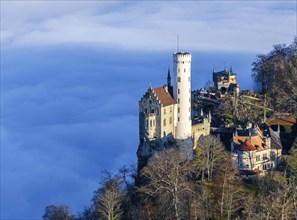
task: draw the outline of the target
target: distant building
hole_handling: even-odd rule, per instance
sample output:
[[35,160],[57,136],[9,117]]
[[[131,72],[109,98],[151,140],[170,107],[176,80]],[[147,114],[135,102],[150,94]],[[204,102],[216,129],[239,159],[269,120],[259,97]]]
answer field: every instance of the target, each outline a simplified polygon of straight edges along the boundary
[[235,74],[232,70],[232,68],[231,66],[229,70],[225,68],[223,71],[215,72],[217,71],[213,70],[213,80],[215,88],[220,95],[224,95],[228,93],[239,92],[240,88],[239,89],[239,84],[237,83],[236,72]]
[[233,135],[231,142],[231,151],[233,159],[237,162],[240,171],[244,174],[254,174],[263,173],[268,170],[274,169],[278,167],[281,154],[282,150],[282,145],[280,141],[279,132],[275,132],[270,127],[267,132],[263,133],[257,125],[256,127],[248,129],[240,134],[236,131]]

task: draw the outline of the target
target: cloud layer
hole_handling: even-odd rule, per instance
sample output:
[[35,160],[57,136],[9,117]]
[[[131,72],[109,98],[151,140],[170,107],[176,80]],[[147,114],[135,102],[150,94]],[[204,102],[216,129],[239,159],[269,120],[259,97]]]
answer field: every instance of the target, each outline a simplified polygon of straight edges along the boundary
[[210,50],[262,52],[269,50],[272,44],[285,42],[290,43],[296,33],[296,5],[294,1],[263,1],[257,2],[221,1],[207,2],[203,1],[193,2],[151,2],[86,2],[43,2],[22,2],[18,3],[5,1],[2,5],[3,32],[2,37],[6,45],[33,45],[56,44],[71,42],[109,44],[127,49],[160,51],[176,49],[176,35],[180,34],[181,46],[186,50]]

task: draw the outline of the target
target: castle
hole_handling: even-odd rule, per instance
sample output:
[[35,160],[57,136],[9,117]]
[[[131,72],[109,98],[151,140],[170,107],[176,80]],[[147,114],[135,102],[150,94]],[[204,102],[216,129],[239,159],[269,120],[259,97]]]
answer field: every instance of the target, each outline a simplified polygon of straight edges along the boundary
[[214,69],[213,72],[213,80],[215,88],[219,93],[222,97],[223,96],[227,93],[231,93],[234,92],[238,93],[239,91],[239,85],[237,82],[236,75],[237,74],[232,71],[232,67],[231,66],[229,70],[225,68],[223,71],[218,71],[217,73]]
[[148,142],[172,136],[180,148],[184,147],[192,150],[196,143],[200,135],[209,135],[211,118],[210,113],[197,116],[192,120],[191,95],[191,54],[187,52],[177,52],[173,54],[173,66],[174,82],[172,86],[171,81],[170,69],[168,69],[167,84],[163,86],[155,88],[150,87],[139,102],[139,127],[140,147],[143,142],[149,143]]

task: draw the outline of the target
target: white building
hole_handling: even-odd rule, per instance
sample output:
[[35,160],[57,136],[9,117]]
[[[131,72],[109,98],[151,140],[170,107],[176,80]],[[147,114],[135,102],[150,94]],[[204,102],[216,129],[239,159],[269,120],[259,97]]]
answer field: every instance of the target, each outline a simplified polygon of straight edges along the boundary
[[257,125],[255,128],[251,128],[246,131],[249,134],[245,134],[239,135],[236,131],[233,135],[231,143],[231,150],[233,158],[237,163],[240,171],[244,174],[254,174],[263,173],[268,170],[276,168],[279,164],[279,159],[281,155],[282,147],[279,136],[278,132],[273,131],[271,128],[264,134]]

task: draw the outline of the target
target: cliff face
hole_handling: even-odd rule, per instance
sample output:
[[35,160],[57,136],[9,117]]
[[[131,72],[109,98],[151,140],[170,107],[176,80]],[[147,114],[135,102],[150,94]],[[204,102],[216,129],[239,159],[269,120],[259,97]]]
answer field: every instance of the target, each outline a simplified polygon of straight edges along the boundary
[[188,159],[192,159],[193,157],[193,141],[191,137],[188,138],[184,140],[175,139],[172,134],[170,134],[162,138],[158,138],[154,140],[149,140],[148,138],[144,138],[140,143],[138,147],[137,153],[138,163],[138,171],[140,171],[143,167],[147,165],[148,160],[157,152],[163,151],[170,148],[175,148],[179,149],[181,153],[184,157]]

